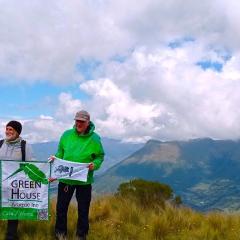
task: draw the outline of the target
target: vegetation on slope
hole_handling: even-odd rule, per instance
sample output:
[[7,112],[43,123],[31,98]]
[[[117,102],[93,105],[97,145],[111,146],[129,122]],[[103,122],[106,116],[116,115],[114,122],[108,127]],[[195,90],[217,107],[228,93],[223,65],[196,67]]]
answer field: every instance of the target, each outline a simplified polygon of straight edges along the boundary
[[[235,240],[240,239],[240,216],[236,214],[226,214],[213,212],[205,214],[196,212],[183,206],[178,205],[169,186],[139,180],[135,180],[119,186],[118,191],[115,195],[105,196],[94,200],[91,207],[89,240],[156,240]],[[52,203],[52,219],[48,222],[36,222],[22,221],[19,227],[20,239],[28,240],[33,239],[39,240],[54,239],[53,233],[55,213],[55,200]],[[69,239],[75,239],[75,231],[77,216],[76,205],[72,204],[69,210],[69,219],[68,223],[69,231]],[[3,239],[3,235],[6,223],[2,221],[0,224],[1,229],[0,238]],[[151,192],[156,186],[158,193],[153,195]],[[155,201],[160,188],[161,195],[159,195],[160,201]],[[147,189],[142,186],[147,186]]]

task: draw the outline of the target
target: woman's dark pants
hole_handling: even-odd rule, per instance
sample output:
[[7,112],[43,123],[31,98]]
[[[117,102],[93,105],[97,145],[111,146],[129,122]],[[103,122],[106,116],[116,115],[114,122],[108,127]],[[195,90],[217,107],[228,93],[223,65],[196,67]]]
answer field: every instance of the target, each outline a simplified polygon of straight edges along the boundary
[[16,240],[18,239],[17,235],[18,221],[19,220],[8,220],[7,229],[6,233],[5,240]]

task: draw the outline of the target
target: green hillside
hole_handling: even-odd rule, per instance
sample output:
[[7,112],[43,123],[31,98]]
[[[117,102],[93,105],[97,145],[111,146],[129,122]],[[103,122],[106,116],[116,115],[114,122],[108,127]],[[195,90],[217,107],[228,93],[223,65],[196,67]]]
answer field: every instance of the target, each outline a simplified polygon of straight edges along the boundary
[[[161,199],[165,199],[165,201],[151,201],[150,195],[142,195],[142,190],[134,195],[130,194],[125,194],[126,186],[120,191],[126,195],[120,194],[110,195],[95,199],[91,205],[90,222],[90,230],[88,240],[236,240],[240,239],[240,216],[237,214],[229,214],[210,212],[205,214],[196,212],[183,206],[178,206],[173,202],[168,202],[173,196],[171,191],[163,186],[164,190],[164,194]],[[50,222],[21,222],[19,229],[21,240],[49,240],[54,239],[53,234],[55,211],[55,201],[52,201],[52,217]],[[72,204],[69,210],[69,240],[75,240],[75,229],[77,218],[76,206]],[[2,230],[0,233],[0,239],[3,239],[3,234],[6,226],[3,220],[0,224]],[[148,201],[138,201],[144,199]],[[154,189],[157,186],[153,185]]]
[[143,147],[121,162],[111,168],[96,180],[95,189],[96,193],[110,193],[116,191],[117,187],[120,183],[136,178],[142,178],[147,180],[163,182],[172,186],[175,192],[181,196],[185,204],[197,210],[206,211],[212,210],[225,211],[235,211],[240,209],[240,198],[239,194],[240,188],[240,141],[200,139],[185,141],[178,141],[164,142],[153,140],[148,141]]

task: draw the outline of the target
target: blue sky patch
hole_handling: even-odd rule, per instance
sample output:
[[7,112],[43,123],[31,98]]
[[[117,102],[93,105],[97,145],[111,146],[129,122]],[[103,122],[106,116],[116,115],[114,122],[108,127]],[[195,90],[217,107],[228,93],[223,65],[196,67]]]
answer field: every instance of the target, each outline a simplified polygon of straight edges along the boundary
[[0,108],[0,116],[8,118],[8,116],[20,116],[26,118],[31,118],[36,117],[40,114],[53,116],[55,112],[58,105],[58,98],[59,94],[63,92],[71,94],[74,99],[85,100],[89,99],[89,96],[84,92],[79,89],[79,84],[63,85],[57,85],[44,81],[46,82],[36,82],[33,84],[23,83],[19,84],[13,83],[8,85],[0,84],[1,98],[2,103],[4,103],[4,107]]
[[112,57],[111,60],[114,61],[121,63],[124,63],[127,59],[129,57],[121,55],[120,55],[116,55]]
[[77,71],[78,71],[82,74],[86,81],[87,80],[92,80],[94,77],[94,73],[97,68],[101,65],[101,62],[96,60],[86,60],[82,59],[76,66]]
[[222,63],[214,61],[210,61],[211,60],[207,61],[201,61],[197,62],[197,65],[201,67],[203,70],[212,69],[213,71],[220,72],[222,71],[223,65]]
[[173,49],[182,47],[185,43],[189,42],[193,42],[195,41],[194,38],[190,37],[184,37],[186,38],[177,39],[172,41],[168,44],[168,48],[169,47]]

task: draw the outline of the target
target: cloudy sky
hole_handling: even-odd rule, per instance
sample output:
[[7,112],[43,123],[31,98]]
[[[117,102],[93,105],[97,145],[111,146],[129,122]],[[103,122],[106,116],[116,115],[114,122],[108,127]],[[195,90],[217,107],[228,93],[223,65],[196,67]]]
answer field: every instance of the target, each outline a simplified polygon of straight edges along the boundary
[[0,117],[1,129],[0,134],[4,135],[4,126],[11,119],[20,120],[24,126],[23,137],[32,142],[58,140],[61,133],[72,125],[75,112],[84,108],[90,112],[97,131],[101,136],[135,142],[143,142],[151,138],[162,140],[176,140],[203,137],[210,137],[216,139],[238,139],[240,135],[240,35],[239,27],[240,19],[240,0],[204,0],[200,1],[190,0],[120,0],[51,0],[47,1],[35,0],[0,0],[0,82],[1,100]]

